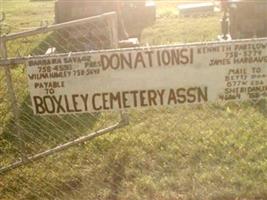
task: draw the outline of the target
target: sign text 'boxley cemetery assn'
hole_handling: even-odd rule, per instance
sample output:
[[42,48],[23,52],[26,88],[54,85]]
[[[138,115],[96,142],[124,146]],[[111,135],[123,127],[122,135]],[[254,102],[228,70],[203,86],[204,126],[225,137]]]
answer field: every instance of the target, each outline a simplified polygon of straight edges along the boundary
[[44,57],[30,58],[27,62],[29,88],[35,114],[59,114],[93,112],[159,106],[167,106],[187,104],[200,104],[209,102],[226,101],[258,100],[267,97],[267,39],[253,40],[200,44],[130,49],[109,51],[79,53],[70,55],[57,55]]

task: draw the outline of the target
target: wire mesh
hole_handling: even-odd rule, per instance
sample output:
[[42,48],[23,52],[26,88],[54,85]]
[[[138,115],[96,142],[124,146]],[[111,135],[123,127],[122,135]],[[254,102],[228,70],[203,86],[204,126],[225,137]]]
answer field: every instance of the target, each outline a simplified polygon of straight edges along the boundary
[[97,21],[89,22],[91,21],[81,24],[73,25],[70,27],[60,27],[55,30],[51,31],[45,31],[48,25],[38,28],[39,29],[44,29],[43,33],[37,34],[31,36],[21,37],[17,39],[14,39],[8,42],[8,53],[9,57],[30,56],[43,55],[49,52],[48,49],[53,48],[53,53],[64,53],[82,51],[87,51],[94,50],[111,48],[112,42],[110,39],[110,26],[107,20],[102,19]]
[[[75,114],[64,116],[50,116],[40,117],[34,116],[27,86],[27,76],[24,64],[16,64],[11,71],[12,84],[16,98],[18,113],[17,119],[12,110],[13,103],[10,99],[10,89],[7,85],[7,77],[5,73],[5,69],[1,68],[0,74],[1,88],[1,97],[0,101],[1,111],[1,128],[0,140],[1,146],[0,157],[1,163],[0,165],[2,169],[13,163],[20,162],[21,159],[28,163],[27,159],[38,154],[54,148],[66,143],[71,142],[92,132],[97,132],[120,121],[120,114],[116,113],[97,113]],[[96,21],[75,25],[65,28],[59,28],[53,31],[45,31],[46,27],[40,27],[45,30],[39,34],[34,34],[30,36],[19,37],[6,43],[8,57],[14,57],[18,58],[23,57],[57,53],[64,53],[111,48],[113,44],[111,32],[110,22],[105,19],[107,18]],[[21,168],[13,171],[19,175],[14,179],[10,179],[11,175],[3,176],[3,180],[1,177],[1,191],[0,199],[11,198],[17,199],[20,198],[50,198],[54,199],[59,195],[65,194],[64,189],[72,190],[80,185],[81,181],[77,173],[75,180],[70,179],[68,184],[61,178],[57,180],[58,185],[49,184],[49,179],[43,181],[49,186],[48,191],[44,190],[43,186],[37,185],[40,191],[30,196],[29,192],[34,190],[26,180],[34,181],[32,179],[19,176]],[[60,158],[54,154],[49,162],[51,164]],[[71,167],[73,163],[68,161],[64,165]],[[16,193],[18,184],[21,188],[21,192]],[[87,149],[84,145],[79,146],[75,148]],[[72,177],[68,169],[68,176]],[[35,165],[35,163],[30,163],[30,165]],[[29,175],[34,177],[34,174]],[[76,157],[78,155],[72,154]],[[67,181],[68,177],[65,177]],[[2,186],[2,180],[4,181]]]

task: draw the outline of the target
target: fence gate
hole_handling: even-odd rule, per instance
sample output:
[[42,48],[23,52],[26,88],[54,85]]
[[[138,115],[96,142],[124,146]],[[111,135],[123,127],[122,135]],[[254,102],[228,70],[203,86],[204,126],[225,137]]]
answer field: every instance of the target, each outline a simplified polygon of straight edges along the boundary
[[[2,174],[21,166],[32,163],[32,162],[85,142],[103,134],[110,132],[127,124],[127,119],[125,114],[113,115],[104,115],[99,113],[73,114],[66,116],[55,116],[35,117],[32,112],[32,107],[27,89],[26,77],[24,73],[25,68],[25,64],[29,57],[41,55],[48,57],[55,53],[69,53],[73,52],[94,50],[108,48],[116,48],[118,43],[117,26],[116,22],[117,18],[115,13],[107,13],[107,14],[50,26],[44,23],[40,28],[24,32],[1,36],[1,86],[4,92],[4,96],[1,101],[1,114],[6,120],[1,122],[1,127],[3,127],[1,140],[2,144],[10,143],[10,149],[5,149],[2,153],[0,174]],[[7,152],[12,152],[9,158],[5,157]],[[10,140],[17,142],[11,144]]]

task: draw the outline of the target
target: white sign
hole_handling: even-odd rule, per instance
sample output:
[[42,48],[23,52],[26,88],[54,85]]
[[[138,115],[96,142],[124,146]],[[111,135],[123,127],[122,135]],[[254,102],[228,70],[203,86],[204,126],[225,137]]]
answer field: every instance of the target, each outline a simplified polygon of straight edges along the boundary
[[258,100],[267,97],[267,39],[260,39],[256,40],[250,40],[174,46],[166,46],[108,51],[79,53],[70,55],[58,55],[46,57],[29,59],[27,68],[30,93],[35,114],[62,114],[107,111],[134,108],[141,108],[157,106],[167,106],[189,104],[201,104],[209,102],[226,101]]

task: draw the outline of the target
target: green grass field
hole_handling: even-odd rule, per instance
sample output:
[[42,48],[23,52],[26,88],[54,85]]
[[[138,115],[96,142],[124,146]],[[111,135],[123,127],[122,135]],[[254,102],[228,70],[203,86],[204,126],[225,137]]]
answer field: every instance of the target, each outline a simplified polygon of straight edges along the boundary
[[[189,106],[129,111],[130,125],[89,142],[0,176],[0,200],[23,199],[27,200],[44,199],[84,200],[91,199],[99,199],[122,200],[126,199],[187,200],[267,200],[267,114],[264,106],[265,102],[255,105],[249,102],[240,104]],[[24,104],[28,102],[27,95],[27,86],[24,69],[18,68],[12,71],[16,92],[18,96],[22,113],[20,121],[24,131],[29,138],[25,138],[28,153],[31,154],[84,134],[85,131],[104,127],[116,121],[117,113],[104,113],[94,118],[84,115],[77,117],[70,116],[50,118],[53,124],[49,123],[43,118],[34,116],[30,108]],[[151,45],[206,41],[215,40],[220,31],[220,14],[202,18],[180,18],[175,7],[176,2],[166,2],[160,1],[158,7],[156,23],[142,32],[142,45]],[[5,11],[7,18],[6,22],[12,26],[12,32],[22,31],[29,27],[38,27],[40,20],[48,20],[53,23],[53,1],[4,0],[0,2],[1,9]],[[8,108],[9,103],[4,80],[0,78],[0,167],[13,162],[18,155],[14,135],[13,119]],[[10,44],[10,55],[16,55],[18,49],[27,55],[43,38],[36,38],[31,41],[19,41]],[[1,78],[4,71],[0,71]],[[36,143],[30,138],[35,138]]]

